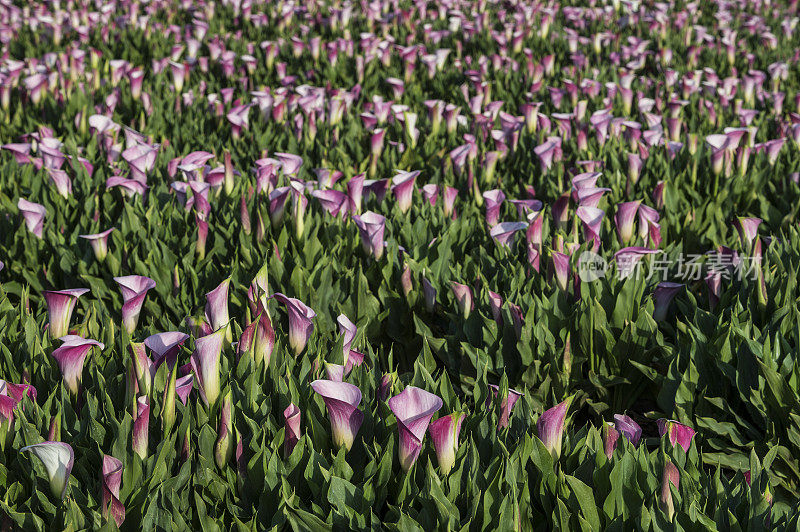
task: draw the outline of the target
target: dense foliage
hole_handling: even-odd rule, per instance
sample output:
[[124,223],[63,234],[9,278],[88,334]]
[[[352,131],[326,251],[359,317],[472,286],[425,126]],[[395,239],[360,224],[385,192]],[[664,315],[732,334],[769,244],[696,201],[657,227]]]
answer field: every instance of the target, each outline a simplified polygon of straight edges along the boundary
[[800,225],[800,93],[797,1],[587,2],[379,1],[69,1],[0,3],[0,519],[0,529],[384,530],[750,530],[798,527],[800,490]]

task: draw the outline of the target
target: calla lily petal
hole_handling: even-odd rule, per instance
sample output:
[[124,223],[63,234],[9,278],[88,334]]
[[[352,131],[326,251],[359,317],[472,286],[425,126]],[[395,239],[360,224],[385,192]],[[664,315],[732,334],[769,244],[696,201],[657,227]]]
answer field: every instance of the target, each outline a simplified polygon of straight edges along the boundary
[[285,423],[284,450],[284,457],[289,457],[301,436],[300,430],[301,418],[301,414],[299,408],[292,402],[283,412]]
[[408,386],[399,394],[389,399],[388,404],[397,419],[400,438],[400,444],[398,449],[401,466],[408,472],[415,462],[421,450],[422,442],[432,417],[443,405],[443,401],[439,396],[413,386]]
[[113,517],[118,527],[124,522],[125,516],[125,508],[120,499],[120,487],[122,478],[123,466],[121,461],[109,455],[103,455],[103,461],[101,478],[102,492],[102,513],[105,518]]

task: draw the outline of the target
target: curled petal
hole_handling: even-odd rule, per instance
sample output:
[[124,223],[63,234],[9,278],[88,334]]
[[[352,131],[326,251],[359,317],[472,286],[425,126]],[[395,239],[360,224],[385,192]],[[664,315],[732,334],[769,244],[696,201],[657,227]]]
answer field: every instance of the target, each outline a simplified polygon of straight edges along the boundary
[[284,447],[284,457],[289,457],[301,436],[300,428],[301,420],[301,414],[299,408],[292,402],[284,411],[285,428]]
[[121,461],[109,455],[103,455],[103,460],[101,480],[102,486],[102,511],[103,515],[107,520],[111,515],[119,528],[125,518],[125,508],[119,498],[120,494],[120,487],[122,478],[123,466]]

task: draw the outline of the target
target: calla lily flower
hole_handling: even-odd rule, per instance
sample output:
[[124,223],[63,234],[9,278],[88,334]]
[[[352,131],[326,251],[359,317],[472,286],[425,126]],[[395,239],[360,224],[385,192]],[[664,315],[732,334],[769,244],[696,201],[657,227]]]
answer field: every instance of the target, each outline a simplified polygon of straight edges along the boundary
[[28,201],[20,197],[17,204],[19,210],[23,216],[28,230],[34,234],[37,238],[41,239],[43,236],[43,223],[47,212],[44,206],[40,204]]
[[576,209],[576,214],[583,224],[584,239],[594,241],[593,250],[598,251],[600,244],[600,231],[605,214],[603,210],[595,207],[589,207],[581,205]]
[[654,188],[652,195],[654,201],[657,209],[662,209],[664,206],[664,201],[665,189],[666,183],[663,181],[659,181]]
[[384,401],[388,398],[391,393],[392,392],[397,375],[395,371],[391,373],[386,373],[382,376],[381,381],[378,387],[377,394],[379,400]]
[[138,392],[144,395],[149,395],[151,391],[152,383],[155,373],[156,367],[146,354],[145,344],[133,342],[128,346],[132,357],[132,368],[136,379],[136,383],[138,387]]
[[113,518],[118,528],[125,520],[125,508],[120,499],[120,487],[122,478],[123,464],[120,460],[108,455],[103,455],[103,461],[101,478],[102,494],[102,514],[105,519]]
[[688,452],[695,434],[695,430],[676,421],[661,418],[657,422],[660,437],[668,436],[671,446],[679,445],[683,448],[685,452]]
[[500,189],[495,189],[484,192],[482,196],[485,201],[486,209],[485,217],[487,225],[491,227],[497,224],[499,217],[502,204],[506,198],[505,194]]
[[144,340],[144,345],[154,354],[153,363],[156,369],[165,361],[167,362],[170,367],[176,363],[177,355],[183,344],[189,337],[186,333],[175,331],[159,333],[150,336]]
[[439,466],[443,474],[449,473],[455,462],[455,455],[459,445],[459,436],[462,424],[466,414],[457,412],[440,418],[431,424],[429,429],[430,431]]
[[657,254],[661,252],[660,250],[653,250],[649,248],[639,247],[627,247],[618,251],[614,256],[614,260],[617,264],[617,267],[620,279],[624,279],[630,276],[634,273],[639,262],[647,255]]
[[79,235],[79,237],[89,241],[92,247],[96,259],[100,262],[104,261],[108,252],[108,241],[109,235],[114,231],[114,227],[103,232],[95,234]]
[[195,340],[195,350],[191,357],[191,364],[192,370],[197,379],[201,397],[207,407],[213,407],[216,403],[220,393],[220,358],[226,335],[226,327]]
[[147,459],[149,440],[149,429],[150,407],[147,396],[142,396],[137,399],[136,417],[134,420],[132,435],[132,447],[134,452],[143,460]]
[[[230,277],[223,281],[213,290],[206,294],[206,300],[205,313],[206,319],[211,325],[212,329],[217,330],[226,326],[230,319],[228,309],[228,296],[230,281]],[[232,339],[232,333],[230,328],[226,327],[226,339],[229,343]]]
[[67,388],[72,394],[76,395],[79,390],[85,358],[91,349],[96,346],[103,350],[105,345],[94,340],[87,339],[74,335],[67,335],[59,338],[64,343],[52,352],[52,356],[56,359],[60,369],[64,383]]
[[614,451],[617,447],[619,438],[619,433],[616,429],[614,423],[604,422],[602,432],[604,443],[604,452],[608,460],[612,459]]
[[657,321],[662,321],[666,319],[670,304],[676,295],[684,288],[684,284],[669,282],[660,282],[653,293],[653,297],[655,305],[653,317]]
[[12,397],[4,394],[0,394],[0,451],[3,450],[11,439],[11,437],[14,421],[14,409],[19,402]]
[[755,241],[758,237],[758,228],[762,221],[760,218],[742,218],[740,217],[733,221],[739,235],[740,242],[743,248],[747,250],[752,250]]
[[292,402],[283,412],[285,423],[284,452],[284,458],[289,457],[301,436],[300,428],[301,420],[301,414],[299,408]]
[[88,293],[89,289],[66,289],[68,290],[48,291],[43,291],[43,295],[48,306],[49,326],[50,337],[54,339],[67,335],[69,331],[69,323],[78,298],[82,295]]
[[617,212],[614,219],[618,235],[621,243],[626,244],[633,238],[634,232],[634,225],[636,217],[641,201],[637,201],[627,202],[619,204],[617,208]]
[[[501,407],[500,418],[498,421],[498,430],[508,427],[511,413],[516,403],[525,394],[509,388],[507,398],[502,398]],[[492,398],[497,396],[499,392],[499,387],[496,385],[489,385],[493,397],[487,398],[486,404],[487,408],[491,403]]]
[[561,137],[548,137],[544,143],[534,148],[534,152],[539,159],[542,172],[543,174],[552,167],[553,163],[561,160],[562,153],[561,142],[562,141]]
[[608,460],[612,459],[614,451],[617,447],[619,438],[619,433],[616,429],[614,423],[604,422],[602,432],[604,443],[604,452]]
[[563,291],[567,291],[569,286],[570,266],[570,259],[568,255],[560,252],[553,252],[551,255],[553,270],[558,287]]
[[250,309],[253,314],[257,314],[260,308],[258,302],[266,309],[269,291],[269,280],[267,263],[265,263],[256,274],[248,288],[247,296]]
[[253,321],[242,333],[238,346],[238,352],[240,356],[246,353],[252,353],[256,367],[261,367],[263,364],[268,366],[273,352],[275,340],[275,334],[269,316],[259,300],[258,306],[259,311],[256,317]]
[[17,164],[20,165],[32,163],[31,162],[30,154],[32,147],[30,143],[11,143],[0,146],[0,149],[4,149],[10,151],[13,155]]
[[705,278],[705,282],[708,288],[708,295],[709,305],[712,310],[715,308],[718,303],[721,296],[722,276],[721,272],[709,272]]
[[629,440],[634,446],[638,446],[642,435],[642,429],[633,419],[626,415],[622,414],[614,414],[614,421],[615,429]]
[[339,326],[339,332],[343,337],[343,359],[345,363],[343,372],[345,376],[351,371],[354,366],[360,366],[363,361],[363,354],[351,349],[354,340],[357,334],[357,327],[343,313],[337,317],[337,322]]
[[366,253],[373,256],[376,260],[380,260],[383,254],[384,246],[384,236],[386,219],[382,215],[369,211],[361,215],[353,216],[353,220],[358,228],[360,235],[362,247]]
[[455,213],[454,209],[455,201],[458,196],[458,190],[455,188],[449,186],[444,188],[443,197],[443,208],[445,217],[452,217]]
[[289,199],[291,190],[290,187],[278,187],[270,192],[269,197],[269,214],[271,223],[273,228],[277,228],[280,224],[285,214],[287,200]]
[[565,192],[554,201],[551,207],[551,211],[554,222],[557,228],[565,229],[569,219],[569,212],[570,192]]
[[436,303],[437,291],[424,276],[421,279],[426,308],[428,312],[433,312]]
[[474,306],[473,296],[471,288],[469,286],[452,281],[451,284],[454,296],[455,296],[458,307],[465,320],[469,317],[471,311]]
[[67,173],[63,170],[55,168],[45,168],[52,182],[55,186],[58,192],[62,197],[67,198],[72,194],[72,182]]
[[135,275],[121,277],[115,277],[114,279],[118,284],[122,293],[123,301],[122,314],[124,327],[129,334],[132,334],[135,330],[144,300],[148,291],[156,286],[155,281],[147,277]]
[[539,437],[553,457],[556,461],[560,457],[565,424],[565,420],[567,411],[571,402],[570,398],[549,409],[542,414],[537,422],[537,432]]
[[400,462],[404,471],[408,472],[415,462],[421,450],[422,442],[432,417],[443,405],[443,401],[439,396],[413,386],[408,386],[399,394],[389,399],[388,404],[397,419],[400,439],[400,444],[398,449]]
[[363,192],[365,176],[364,172],[351,177],[346,185],[349,204],[349,210],[354,213],[360,213],[363,196]]
[[358,409],[362,396],[360,389],[356,386],[345,382],[336,382],[325,380],[317,380],[311,383],[312,389],[323,398],[330,418],[332,436],[334,445],[339,448],[343,447],[349,451],[359,430],[364,418],[363,412]]
[[490,231],[490,235],[500,246],[509,247],[509,242],[516,232],[527,229],[529,223],[523,222],[505,222],[495,225]]
[[349,320],[346,315],[340,314],[337,318],[337,322],[339,326],[339,334],[343,336],[343,351],[344,359],[347,359],[352,344],[357,334],[357,326]]
[[636,153],[628,153],[627,157],[628,167],[628,177],[632,183],[636,184],[638,182],[641,172],[643,166],[643,162],[640,156]]
[[502,327],[503,322],[502,315],[502,311],[503,301],[502,296],[492,291],[489,291],[489,296],[490,306],[493,318],[499,327]]
[[301,354],[305,347],[313,331],[314,326],[312,320],[316,317],[316,313],[309,307],[296,298],[290,298],[281,293],[275,293],[272,297],[278,300],[286,306],[289,319],[289,342],[290,346],[296,355]]
[[424,199],[432,206],[436,204],[438,198],[439,192],[439,188],[436,184],[431,183],[424,185],[421,189]]
[[413,197],[413,192],[416,179],[419,175],[421,171],[414,171],[410,172],[404,171],[399,171],[401,172],[392,179],[392,185],[391,189],[397,200],[399,208],[403,213],[407,212],[411,205]]
[[232,412],[232,398],[230,390],[224,397],[219,423],[218,438],[215,447],[215,459],[217,466],[223,470],[234,454],[234,432]]
[[36,388],[29,384],[24,383],[22,384],[16,384],[0,379],[0,397],[5,396],[11,397],[17,403],[22,402],[27,397],[30,401],[35,403],[38,394]]
[[318,200],[323,209],[334,218],[346,212],[349,203],[348,196],[344,193],[340,191],[332,189],[327,189],[325,190],[316,190],[312,191],[311,195]]
[[676,466],[667,459],[663,470],[661,492],[659,502],[661,508],[667,516],[668,520],[672,521],[675,513],[671,490],[671,485],[679,490],[680,473]]
[[74,452],[71,446],[65,443],[50,441],[46,441],[41,443],[27,446],[21,449],[20,453],[27,452],[31,452],[41,461],[45,468],[49,479],[51,490],[54,496],[60,499],[64,497],[74,463]]
[[207,221],[203,219],[200,215],[196,213],[195,220],[197,227],[197,236],[195,249],[198,256],[201,260],[205,257],[207,240],[209,229],[209,225]]
[[193,388],[194,380],[194,375],[191,371],[182,377],[176,379],[176,394],[181,401],[184,406],[186,406],[188,398]]
[[284,175],[291,176],[296,176],[303,163],[303,159],[297,155],[286,153],[275,153],[275,158],[281,163],[281,167]]
[[137,194],[144,197],[149,187],[141,182],[134,179],[130,179],[119,176],[111,176],[106,181],[106,188],[109,189],[117,187],[120,187],[125,197],[132,198]]
[[325,363],[325,371],[327,379],[331,381],[338,382],[342,382],[346,376],[345,373],[345,366],[339,364]]

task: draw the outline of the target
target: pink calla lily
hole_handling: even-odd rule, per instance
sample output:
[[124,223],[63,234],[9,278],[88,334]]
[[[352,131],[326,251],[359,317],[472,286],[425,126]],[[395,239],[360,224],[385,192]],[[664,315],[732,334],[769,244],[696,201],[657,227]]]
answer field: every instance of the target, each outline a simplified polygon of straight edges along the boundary
[[123,302],[122,312],[123,324],[128,334],[132,334],[136,328],[143,303],[148,291],[156,286],[155,281],[147,277],[135,275],[119,277],[114,278],[122,292]]
[[44,291],[43,295],[47,303],[49,320],[49,332],[51,339],[59,338],[68,334],[69,330],[69,323],[78,298],[90,291],[87,289],[65,289],[67,290],[48,291]]
[[335,382],[327,380],[317,380],[311,383],[312,389],[323,398],[330,418],[332,439],[335,446],[339,448],[343,447],[349,451],[360,428],[365,414],[358,409],[363,394],[357,386],[343,382]]
[[93,347],[98,347],[102,350],[105,346],[101,343],[94,340],[87,339],[74,335],[67,335],[60,338],[62,345],[55,349],[52,353],[60,369],[65,386],[73,395],[77,395],[79,391],[85,358]]
[[120,489],[122,478],[123,468],[123,464],[120,460],[108,455],[103,455],[102,471],[101,475],[102,503],[102,511],[103,517],[107,519],[113,518],[117,526],[121,526],[125,519],[125,508],[120,499]]
[[463,420],[467,415],[457,412],[452,414],[442,417],[430,424],[429,431],[430,431],[439,466],[443,474],[449,473],[455,463],[455,457],[459,444],[459,436]]
[[421,450],[422,442],[432,417],[443,405],[443,401],[439,396],[413,386],[408,386],[399,394],[389,399],[388,404],[397,419],[399,432],[400,442],[398,449],[400,462],[404,471],[409,471],[415,462]]
[[281,293],[275,293],[272,297],[278,300],[286,306],[289,319],[289,345],[296,355],[300,355],[305,348],[308,341],[313,331],[314,326],[312,320],[316,317],[316,313],[309,307],[297,299],[288,297]]

